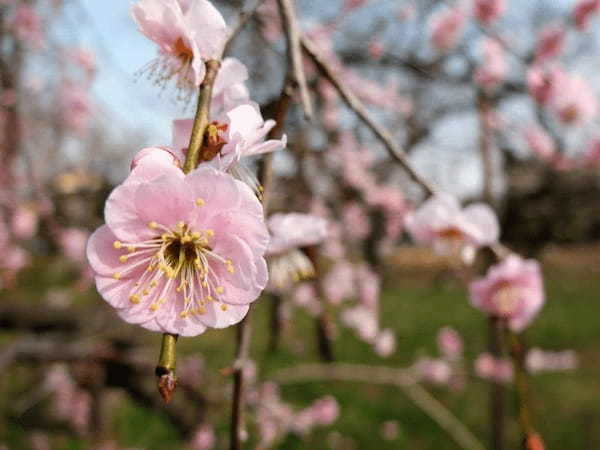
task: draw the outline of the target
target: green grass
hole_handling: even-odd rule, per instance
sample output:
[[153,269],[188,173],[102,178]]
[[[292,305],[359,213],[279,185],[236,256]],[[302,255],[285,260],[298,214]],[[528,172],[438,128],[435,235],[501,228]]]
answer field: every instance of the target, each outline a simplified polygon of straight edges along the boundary
[[[536,424],[550,449],[600,449],[600,310],[600,277],[592,270],[573,269],[568,272],[546,272],[547,303],[542,313],[526,335],[528,344],[551,349],[573,348],[580,354],[581,366],[576,372],[539,375],[532,379]],[[486,327],[483,316],[468,305],[463,288],[455,282],[440,282],[428,274],[401,273],[397,278],[388,282],[382,296],[381,326],[395,329],[398,338],[396,354],[385,360],[376,357],[367,345],[359,341],[348,331],[341,329],[334,344],[337,359],[346,362],[403,367],[422,354],[436,355],[436,334],[440,327],[449,325],[457,329],[465,338],[465,350],[470,366],[474,356],[485,349]],[[310,436],[289,436],[277,447],[283,449],[329,449],[333,429],[347,440],[338,448],[375,449],[454,449],[458,447],[431,419],[409,401],[401,391],[392,387],[340,382],[308,382],[285,386],[281,389],[285,399],[299,408],[306,406],[319,396],[332,393],[340,402],[341,416],[334,428],[318,429]],[[252,313],[253,337],[252,355],[258,362],[262,376],[300,362],[317,361],[313,320],[300,311],[293,316],[291,334],[286,337],[280,352],[267,352],[269,300],[260,300]],[[123,400],[110,420],[110,431],[123,446],[152,449],[175,449],[183,447],[176,432],[159,411],[145,409]],[[229,379],[219,374],[217,370],[230,364],[233,354],[234,329],[209,332],[197,339],[182,340],[178,348],[182,354],[201,353],[208,364],[206,389],[224,391],[229,388]],[[427,387],[430,391],[459,417],[487,445],[487,384],[471,377],[464,391],[457,392]],[[12,449],[27,449],[27,426],[11,421],[0,426],[0,439]],[[224,395],[222,405],[207,413],[219,432],[219,448],[226,448],[229,404]],[[2,381],[0,407],[4,411],[9,397],[33,381],[26,371],[19,382]],[[509,448],[518,448],[519,431],[514,418],[513,392],[509,391],[507,400],[511,416],[508,422]],[[385,441],[380,434],[381,423],[393,419],[400,424],[399,437],[393,441]],[[86,442],[79,438],[62,435],[55,442],[58,448],[86,448]],[[158,344],[158,337],[151,336],[148,347]]]

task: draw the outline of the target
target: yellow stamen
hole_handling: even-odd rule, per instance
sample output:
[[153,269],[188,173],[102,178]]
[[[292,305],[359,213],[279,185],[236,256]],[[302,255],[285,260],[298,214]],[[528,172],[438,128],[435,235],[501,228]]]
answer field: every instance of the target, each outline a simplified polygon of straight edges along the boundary
[[195,202],[196,206],[201,207],[205,205],[205,201],[204,199],[199,197],[200,198],[197,198]]
[[121,278],[121,274],[120,272],[116,272],[113,274],[113,278],[116,280],[120,280]]
[[116,249],[120,249],[122,247],[122,243],[119,241],[114,241],[113,243],[113,247]]
[[136,304],[140,303],[140,299],[139,295],[135,294],[134,294],[129,297],[130,302]]

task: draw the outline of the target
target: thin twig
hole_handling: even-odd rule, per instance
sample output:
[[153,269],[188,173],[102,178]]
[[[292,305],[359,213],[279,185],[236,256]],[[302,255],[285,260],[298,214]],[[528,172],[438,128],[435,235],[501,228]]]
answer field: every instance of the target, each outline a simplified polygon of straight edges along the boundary
[[403,167],[413,181],[420,185],[424,190],[428,196],[434,195],[435,191],[434,187],[426,180],[413,168],[408,156],[394,141],[390,132],[380,124],[373,120],[363,104],[345,85],[328,63],[311,40],[304,35],[301,35],[301,42],[303,49],[315,64],[320,72],[332,85],[338,92],[348,107],[356,113],[357,115],[367,126],[383,143],[389,155]]
[[286,38],[287,46],[288,67],[293,69],[287,73],[293,74],[294,80],[298,86],[305,116],[308,120],[312,120],[313,116],[313,107],[307,84],[306,76],[302,60],[302,55],[300,29],[296,15],[295,8],[293,0],[278,0],[279,8],[281,15]]
[[385,367],[377,367],[355,364],[331,363],[329,364],[306,364],[293,366],[276,372],[270,379],[281,384],[290,384],[314,381],[342,381],[389,385],[400,388],[412,401],[435,421],[443,429],[449,434],[461,448],[473,450],[484,450],[484,446],[479,441],[471,432],[456,416],[424,389],[417,382],[407,369],[400,369]]

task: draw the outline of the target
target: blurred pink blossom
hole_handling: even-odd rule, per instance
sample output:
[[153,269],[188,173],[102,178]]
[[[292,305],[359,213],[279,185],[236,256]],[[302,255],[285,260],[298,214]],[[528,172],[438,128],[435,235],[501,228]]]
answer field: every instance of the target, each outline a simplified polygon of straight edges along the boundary
[[414,240],[420,243],[431,245],[436,252],[454,257],[461,257],[467,264],[473,260],[475,250],[479,247],[495,243],[499,236],[499,224],[495,213],[489,206],[479,203],[473,204],[463,209],[456,198],[448,194],[437,194],[426,201],[414,212],[410,213],[406,216],[405,225]]
[[316,424],[324,426],[330,425],[338,419],[339,415],[339,406],[337,400],[332,395],[327,395],[314,401],[310,408],[313,417]]
[[511,382],[513,378],[513,370],[512,363],[508,360],[502,358],[497,359],[492,355],[490,353],[484,352],[477,357],[474,363],[474,367],[476,375],[481,378],[505,384]]
[[344,0],[343,7],[343,12],[348,12],[356,9],[361,7],[366,4],[369,0]]
[[214,448],[216,440],[215,434],[213,429],[209,424],[204,424],[197,429],[193,435],[190,445],[191,449],[196,450],[210,450]]
[[95,53],[91,50],[85,48],[77,47],[68,50],[67,57],[74,63],[81,68],[86,75],[88,79],[92,79],[96,71],[96,57]]
[[538,158],[543,161],[549,162],[553,160],[556,154],[556,148],[555,143],[551,137],[545,132],[545,130],[538,125],[532,124],[527,127],[524,131],[524,137],[527,144]]
[[591,16],[599,12],[600,10],[600,0],[579,0],[575,5],[573,11],[573,16],[576,26],[580,30],[586,29],[589,23]]
[[503,47],[498,41],[494,39],[487,38],[483,40],[483,60],[474,73],[474,81],[484,88],[491,89],[502,83],[506,77],[507,71],[507,66]]
[[535,63],[540,63],[555,58],[560,55],[564,48],[566,35],[566,30],[564,26],[558,23],[554,23],[544,27],[539,33],[535,51]]
[[454,329],[446,325],[439,330],[437,338],[438,349],[443,356],[449,360],[456,360],[462,357],[463,349],[463,342],[459,333]]
[[541,105],[547,105],[553,98],[560,88],[561,83],[565,77],[564,71],[557,67],[553,66],[548,67],[537,64],[533,64],[528,68],[526,76],[528,89],[529,93],[536,102]]
[[71,228],[73,227],[61,230],[59,237],[60,246],[65,256],[73,262],[80,264],[85,262],[86,245],[90,234],[88,231],[78,228]]
[[391,441],[397,439],[400,433],[400,426],[398,422],[391,420],[383,422],[380,429],[380,433],[383,439],[387,441]]
[[372,344],[374,343],[379,331],[379,321],[377,315],[377,311],[372,308],[360,305],[343,310],[340,317],[342,322],[348,327],[356,331],[358,337],[365,342]]
[[357,286],[359,299],[362,304],[371,308],[375,308],[379,304],[379,300],[381,281],[380,276],[374,272],[365,264],[362,264],[355,269],[355,282]]
[[506,319],[510,328],[514,331],[520,332],[536,317],[544,302],[544,292],[542,278],[538,263],[534,260],[524,260],[517,255],[511,254],[499,263],[490,267],[485,278],[481,278],[471,283],[469,287],[470,291],[471,305],[493,316]]
[[312,277],[315,273],[313,264],[300,248],[319,244],[326,239],[328,232],[328,225],[326,220],[310,214],[294,213],[283,214],[278,213],[273,215],[268,219],[267,223],[271,236],[270,242],[266,254],[269,258],[269,286],[271,290],[277,290],[285,288],[295,282]]
[[555,351],[549,351],[536,348],[531,348],[526,356],[526,366],[528,371],[532,373],[537,373],[551,371],[566,371],[575,370],[579,364],[577,353],[573,350]]
[[38,215],[32,207],[28,206],[18,206],[13,213],[11,227],[15,236],[20,239],[30,239],[37,232],[39,219]]
[[570,74],[563,79],[553,99],[551,106],[561,121],[568,125],[581,125],[593,119],[598,114],[598,103],[595,92],[592,87],[585,79],[578,75]]
[[83,138],[88,131],[93,110],[93,108],[88,89],[80,84],[68,80],[61,85],[59,97],[60,101],[60,116],[63,126],[70,132]]
[[385,48],[383,44],[380,40],[376,39],[374,39],[369,42],[368,47],[368,52],[370,57],[375,60],[381,59],[385,52]]
[[374,344],[375,353],[381,357],[386,358],[392,355],[396,348],[396,340],[394,332],[390,329],[384,329],[376,336]]
[[429,383],[440,385],[446,385],[450,382],[452,375],[452,369],[449,363],[443,359],[426,357],[421,357],[413,364],[412,369],[419,380]]
[[586,163],[591,164],[595,166],[600,165],[600,137],[596,137],[591,140],[587,145],[583,158]]
[[21,2],[17,5],[12,22],[12,28],[17,38],[36,48],[42,47],[44,40],[44,38],[41,18],[36,11],[31,5]]
[[506,0],[474,0],[473,9],[474,7],[474,15],[482,24],[487,25],[498,19],[505,13],[506,9]]
[[357,202],[350,202],[344,205],[342,213],[342,222],[344,225],[347,235],[352,239],[358,241],[365,239],[369,234],[371,230],[371,225],[369,217],[364,208]]
[[349,262],[341,261],[335,264],[328,272],[323,280],[325,293],[327,300],[333,304],[339,304],[344,300],[354,297],[356,293],[354,286],[354,268]]
[[440,52],[447,52],[455,48],[462,36],[464,27],[466,22],[466,12],[460,4],[451,8],[444,9],[434,14],[429,24],[430,40],[431,45]]

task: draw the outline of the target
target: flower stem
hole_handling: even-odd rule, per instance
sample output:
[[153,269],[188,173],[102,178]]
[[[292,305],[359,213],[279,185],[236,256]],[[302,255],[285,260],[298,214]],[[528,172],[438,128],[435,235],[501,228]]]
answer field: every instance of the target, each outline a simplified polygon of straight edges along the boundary
[[540,436],[536,431],[533,425],[531,406],[531,399],[526,367],[525,362],[525,346],[519,336],[513,332],[506,326],[506,338],[510,351],[515,373],[515,386],[517,391],[517,395],[519,408],[519,421],[523,435],[523,448],[526,450],[544,450],[544,445]]
[[204,135],[209,122],[210,103],[212,98],[212,92],[214,83],[221,64],[220,60],[209,60],[205,62],[206,71],[204,80],[200,86],[197,108],[195,116],[189,145],[183,169],[185,173],[189,173],[197,167],[199,160],[200,152],[204,139]]
[[158,363],[155,369],[155,373],[158,378],[157,385],[159,391],[165,403],[169,403],[171,399],[177,383],[177,379],[175,375],[176,361],[176,344],[178,336],[174,334],[164,333],[162,338],[160,354]]

